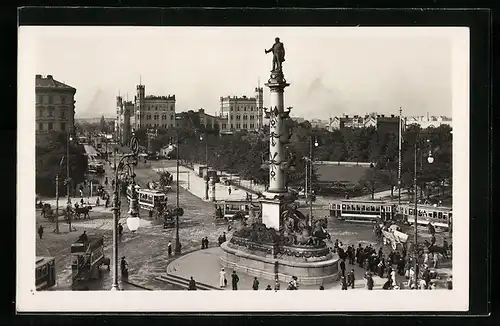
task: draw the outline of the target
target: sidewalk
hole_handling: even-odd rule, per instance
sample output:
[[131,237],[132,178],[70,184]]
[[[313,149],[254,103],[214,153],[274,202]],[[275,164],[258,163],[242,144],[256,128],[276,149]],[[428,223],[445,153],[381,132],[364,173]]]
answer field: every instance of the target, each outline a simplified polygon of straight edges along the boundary
[[[184,166],[179,166],[179,186],[187,190],[197,197],[201,199],[205,200],[205,190],[206,184],[202,177],[197,176],[194,171]],[[241,189],[239,189],[235,186],[226,186],[216,182],[216,188],[215,195],[216,201],[237,201],[246,200],[246,196],[247,192]],[[166,171],[172,174],[173,178],[173,181],[177,182],[176,175],[176,167],[166,167],[164,168],[153,168],[153,170],[157,172]],[[254,195],[251,197],[256,200],[257,196]],[[231,188],[231,195],[228,191],[229,187]],[[210,195],[210,189],[209,190],[209,197]]]

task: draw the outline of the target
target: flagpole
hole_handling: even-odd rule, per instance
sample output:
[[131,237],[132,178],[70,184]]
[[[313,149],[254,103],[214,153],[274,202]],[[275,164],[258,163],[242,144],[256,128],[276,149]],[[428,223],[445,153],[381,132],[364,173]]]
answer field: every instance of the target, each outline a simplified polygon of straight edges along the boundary
[[400,215],[401,213],[400,209],[401,205],[401,172],[402,164],[401,160],[402,154],[402,109],[400,106],[399,113],[399,126],[398,141],[399,145],[398,152],[398,211]]

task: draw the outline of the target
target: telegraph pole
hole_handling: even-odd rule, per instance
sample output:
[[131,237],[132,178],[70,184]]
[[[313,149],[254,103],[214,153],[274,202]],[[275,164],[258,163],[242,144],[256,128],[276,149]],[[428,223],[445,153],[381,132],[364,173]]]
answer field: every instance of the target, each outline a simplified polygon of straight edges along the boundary
[[398,152],[398,213],[401,214],[399,210],[401,206],[401,177],[402,161],[401,163],[402,157],[402,109],[400,106],[399,113],[399,126],[398,141],[399,145]]
[[56,233],[59,234],[59,225],[58,221],[59,217],[59,174],[56,174],[56,179],[55,177],[56,183]]

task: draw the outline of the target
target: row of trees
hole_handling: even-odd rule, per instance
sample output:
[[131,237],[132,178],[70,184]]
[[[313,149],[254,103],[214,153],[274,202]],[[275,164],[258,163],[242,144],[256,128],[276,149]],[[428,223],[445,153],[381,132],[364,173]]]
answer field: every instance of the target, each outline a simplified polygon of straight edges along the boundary
[[[380,132],[374,127],[354,129],[343,129],[330,132],[326,130],[312,127],[309,122],[298,123],[288,119],[287,125],[292,134],[286,147],[286,154],[290,159],[295,158],[295,169],[289,172],[288,185],[302,185],[305,177],[305,161],[301,158],[309,156],[310,139],[317,140],[320,146],[312,148],[314,160],[327,161],[372,162],[374,167],[368,170],[356,186],[361,188],[368,194],[397,185],[398,177],[398,135],[390,132]],[[188,124],[178,129],[158,129],[159,135],[150,142],[155,151],[179,138],[180,159],[205,164],[205,146],[207,146],[209,166],[229,172],[238,173],[243,177],[265,185],[268,181],[268,172],[262,168],[263,161],[267,159],[269,151],[268,130],[264,130],[259,133],[237,132],[230,136],[220,136],[217,130],[204,129],[197,120],[186,112]],[[429,194],[431,189],[437,186],[441,189],[452,186],[452,139],[451,128],[445,125],[435,128],[423,129],[416,125],[411,125],[403,132],[402,155],[402,186],[411,191],[413,186],[414,156],[414,143],[418,143],[417,167],[418,185],[422,192]],[[136,134],[141,145],[147,146],[146,130],[138,130]],[[426,163],[429,149],[435,159],[433,164]],[[313,174],[313,182],[317,180],[317,170]]]
[[[66,159],[67,149],[67,134],[64,132],[55,132],[45,135],[37,135],[36,152],[36,193],[43,196],[55,196],[56,183],[55,182],[57,173],[59,176],[59,193],[62,197],[66,195],[66,187],[63,181],[66,179],[67,165],[68,160]],[[77,184],[83,182],[88,161],[83,147],[74,140],[70,142],[69,153],[69,163],[71,183],[70,184],[73,192]]]

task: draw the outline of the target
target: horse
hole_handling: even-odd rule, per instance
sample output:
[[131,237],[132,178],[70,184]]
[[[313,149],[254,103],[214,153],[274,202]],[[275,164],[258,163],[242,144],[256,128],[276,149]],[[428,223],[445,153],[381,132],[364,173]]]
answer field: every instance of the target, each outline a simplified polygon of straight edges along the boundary
[[83,219],[90,219],[89,211],[93,209],[92,208],[91,206],[84,206],[86,207],[81,207],[75,208],[75,217],[78,219],[82,218],[81,217],[81,215],[83,215]]

